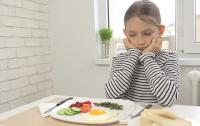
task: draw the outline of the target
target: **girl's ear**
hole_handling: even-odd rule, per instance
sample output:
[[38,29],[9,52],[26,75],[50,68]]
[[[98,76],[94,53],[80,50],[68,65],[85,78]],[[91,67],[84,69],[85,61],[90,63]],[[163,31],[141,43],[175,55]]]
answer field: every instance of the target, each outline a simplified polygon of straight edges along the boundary
[[160,35],[159,33],[160,37],[163,35],[163,34],[165,30],[165,26],[164,25],[160,25],[159,29]]

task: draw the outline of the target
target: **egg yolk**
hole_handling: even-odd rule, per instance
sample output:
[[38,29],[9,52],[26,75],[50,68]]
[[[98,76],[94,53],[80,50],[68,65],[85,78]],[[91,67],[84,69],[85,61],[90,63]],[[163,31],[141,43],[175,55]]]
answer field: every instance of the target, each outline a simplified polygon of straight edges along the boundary
[[107,113],[105,111],[98,109],[93,109],[95,110],[91,110],[89,113],[89,114],[94,115],[101,115]]

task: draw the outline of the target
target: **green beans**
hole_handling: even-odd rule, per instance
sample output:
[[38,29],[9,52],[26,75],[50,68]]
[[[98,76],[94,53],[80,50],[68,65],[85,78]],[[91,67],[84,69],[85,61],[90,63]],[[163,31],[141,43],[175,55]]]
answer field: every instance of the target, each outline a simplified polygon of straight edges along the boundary
[[99,106],[107,108],[119,110],[123,110],[123,106],[116,103],[106,102],[102,102],[100,103],[95,103],[94,102],[95,106]]

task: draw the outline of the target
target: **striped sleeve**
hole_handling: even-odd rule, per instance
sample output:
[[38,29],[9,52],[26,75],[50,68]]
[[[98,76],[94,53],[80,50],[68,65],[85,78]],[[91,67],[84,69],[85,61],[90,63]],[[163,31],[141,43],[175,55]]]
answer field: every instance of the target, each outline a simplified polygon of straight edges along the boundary
[[[131,79],[132,75],[136,68],[137,64],[139,60],[139,55],[140,57],[141,53],[138,49],[129,49],[126,53],[120,56],[119,54],[118,56],[113,58],[112,63],[111,69],[111,73],[110,77],[108,81],[105,85],[105,93],[107,98],[119,98],[126,92],[130,85],[131,81]],[[124,56],[125,55],[127,56]]]
[[178,59],[175,53],[168,53],[168,56],[164,57],[167,58],[164,64],[165,64],[163,68],[161,69],[159,65],[158,65],[156,61],[155,56],[153,53],[148,53],[140,56],[140,61],[145,64],[144,65],[145,73],[149,82],[149,85],[153,93],[157,99],[158,103],[163,106],[172,106],[175,102],[177,99],[179,92],[179,64]]

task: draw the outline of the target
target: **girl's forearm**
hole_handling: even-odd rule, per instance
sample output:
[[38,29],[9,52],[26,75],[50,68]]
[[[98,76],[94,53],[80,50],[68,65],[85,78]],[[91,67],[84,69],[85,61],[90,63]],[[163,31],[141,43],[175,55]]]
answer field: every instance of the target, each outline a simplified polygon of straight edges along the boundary
[[140,59],[144,64],[145,72],[148,79],[150,83],[149,84],[149,85],[158,101],[161,105],[166,106],[170,106],[174,104],[177,99],[179,92],[179,67],[178,62],[174,59],[168,59],[167,63],[165,63],[165,72],[163,69],[162,71],[159,65],[158,65],[155,59],[153,54],[149,53],[151,54],[142,55],[140,58]]
[[113,61],[111,70],[111,74],[110,78],[106,84],[105,86],[106,96],[109,98],[117,98],[124,94],[128,89],[131,82],[132,75],[136,68],[137,64],[139,60],[139,56],[141,55],[140,51],[139,51],[136,49],[130,49],[127,54],[127,57],[125,59],[121,59],[119,56],[118,59],[113,59]]

